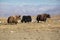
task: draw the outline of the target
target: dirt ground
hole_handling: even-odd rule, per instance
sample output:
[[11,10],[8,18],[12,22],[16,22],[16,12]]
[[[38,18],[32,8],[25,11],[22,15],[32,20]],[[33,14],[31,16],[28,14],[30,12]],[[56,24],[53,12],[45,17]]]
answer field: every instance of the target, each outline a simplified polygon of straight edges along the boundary
[[52,19],[48,19],[47,22],[42,22],[38,23],[34,22],[28,23],[19,23],[15,25],[16,24],[12,25],[8,24],[9,25],[0,24],[0,40],[60,40],[60,20]]

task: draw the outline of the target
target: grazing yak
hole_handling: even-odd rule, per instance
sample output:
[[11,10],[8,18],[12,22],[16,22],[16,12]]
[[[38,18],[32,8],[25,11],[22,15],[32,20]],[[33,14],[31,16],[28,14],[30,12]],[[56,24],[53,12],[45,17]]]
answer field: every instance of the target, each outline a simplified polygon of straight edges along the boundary
[[18,23],[18,19],[19,21],[21,16],[19,15],[20,16],[15,15],[17,16],[12,16],[8,17],[7,22],[8,23],[13,24],[11,23],[17,24]]
[[36,16],[38,17],[36,19],[39,24],[39,21],[45,21],[46,23],[47,18],[50,18],[50,15],[48,14],[41,14]]
[[31,16],[23,16],[21,21],[22,23],[25,22],[26,23],[27,22],[31,22],[32,20]]

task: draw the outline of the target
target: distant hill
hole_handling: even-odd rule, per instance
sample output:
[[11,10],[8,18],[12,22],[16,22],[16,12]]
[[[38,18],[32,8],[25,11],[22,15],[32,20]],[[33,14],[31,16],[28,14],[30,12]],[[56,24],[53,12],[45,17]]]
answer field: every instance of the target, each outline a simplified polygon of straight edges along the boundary
[[48,6],[43,5],[45,6],[41,5],[36,5],[38,6],[32,5],[27,5],[21,6],[9,5],[1,5],[0,3],[0,17],[7,17],[11,15],[20,15],[18,14],[23,15],[35,15],[43,13],[48,13],[52,15],[55,15],[60,14],[60,6],[59,5],[51,6],[48,5]]

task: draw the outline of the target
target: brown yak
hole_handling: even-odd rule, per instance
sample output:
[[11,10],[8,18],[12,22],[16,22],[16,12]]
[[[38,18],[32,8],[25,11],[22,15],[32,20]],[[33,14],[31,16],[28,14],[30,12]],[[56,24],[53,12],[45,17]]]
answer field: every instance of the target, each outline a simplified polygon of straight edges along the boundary
[[41,14],[37,15],[37,18],[36,19],[39,24],[39,21],[46,21],[48,17],[49,19],[50,17],[50,15],[48,14]]
[[21,16],[19,15],[20,16],[15,15],[17,16],[9,16],[7,20],[7,24],[8,23],[12,24],[11,23],[17,24],[18,23],[18,19],[19,21]]

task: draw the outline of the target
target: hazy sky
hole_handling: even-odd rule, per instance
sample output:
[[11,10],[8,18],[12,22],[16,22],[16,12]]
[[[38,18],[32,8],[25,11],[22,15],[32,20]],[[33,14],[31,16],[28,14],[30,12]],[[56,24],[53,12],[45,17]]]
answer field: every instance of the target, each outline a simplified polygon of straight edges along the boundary
[[60,5],[60,0],[0,0],[0,3],[8,4],[15,5]]
[[52,13],[50,14],[55,13],[53,14],[57,13],[55,14],[60,13],[60,0],[0,0],[0,16],[8,16],[13,14],[14,16],[15,13],[18,14],[16,13],[21,14],[29,14],[33,15],[42,13],[46,12],[47,13]]

